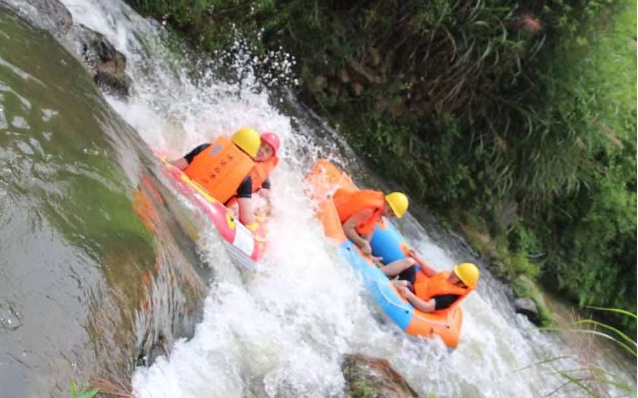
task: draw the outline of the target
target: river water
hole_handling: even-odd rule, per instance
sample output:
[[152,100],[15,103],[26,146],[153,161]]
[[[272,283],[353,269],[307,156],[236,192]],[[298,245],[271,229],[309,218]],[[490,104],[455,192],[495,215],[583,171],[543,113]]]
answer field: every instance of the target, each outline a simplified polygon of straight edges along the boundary
[[[258,60],[239,42],[232,56],[239,79],[221,79],[215,61],[193,55],[170,39],[160,23],[142,18],[119,0],[62,0],[75,21],[105,35],[127,58],[127,72],[135,82],[129,99],[100,94],[72,54],[75,43],[72,33],[59,39],[66,49],[35,26],[44,17],[30,10],[27,2],[3,0],[31,19],[27,23],[0,7],[0,223],[0,388],[2,398],[45,396],[49,390],[62,396],[69,379],[87,380],[91,374],[120,381],[139,397],[342,397],[345,384],[339,365],[344,354],[361,353],[387,359],[420,394],[434,393],[437,397],[582,397],[585,392],[565,383],[557,371],[577,369],[600,358],[601,364],[635,387],[635,363],[611,356],[597,345],[568,345],[557,335],[539,331],[524,318],[514,314],[505,289],[484,270],[479,287],[463,304],[465,314],[460,347],[451,352],[438,340],[407,337],[381,315],[347,265],[327,242],[301,189],[304,172],[318,156],[331,158],[358,177],[367,170],[334,130],[285,93],[276,94],[256,82],[251,71]],[[282,161],[272,177],[274,213],[269,251],[253,272],[245,272],[233,264],[216,235],[198,214],[168,188],[159,174],[149,146],[176,158],[197,145],[246,125],[279,134],[283,143]],[[408,216],[397,225],[422,256],[439,270],[450,269],[455,263],[472,259],[470,253],[433,239],[415,217]],[[277,81],[293,82],[291,56],[271,54]],[[622,396],[618,389],[603,388],[611,396]],[[540,363],[559,356],[564,358],[548,364]]]

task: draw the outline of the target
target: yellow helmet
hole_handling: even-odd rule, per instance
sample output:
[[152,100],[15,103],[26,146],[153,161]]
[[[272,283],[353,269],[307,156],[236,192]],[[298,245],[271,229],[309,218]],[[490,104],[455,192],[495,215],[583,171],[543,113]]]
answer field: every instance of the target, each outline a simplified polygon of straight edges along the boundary
[[460,263],[453,268],[455,274],[463,283],[469,287],[473,288],[477,284],[479,277],[479,271],[476,265],[472,263]]
[[234,143],[251,157],[255,157],[258,151],[261,144],[260,134],[255,129],[248,127],[243,127],[234,133],[231,139],[233,143]]
[[390,206],[394,213],[398,218],[402,218],[402,217],[408,209],[409,203],[408,199],[406,195],[400,192],[393,192],[386,195],[385,198],[387,202]]

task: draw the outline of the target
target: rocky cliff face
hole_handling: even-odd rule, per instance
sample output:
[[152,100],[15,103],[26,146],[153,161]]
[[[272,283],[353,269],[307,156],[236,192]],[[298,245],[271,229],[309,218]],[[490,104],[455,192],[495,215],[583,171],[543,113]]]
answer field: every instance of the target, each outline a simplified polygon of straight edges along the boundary
[[75,24],[69,11],[59,0],[32,0],[28,2],[0,0],[0,4],[7,6],[22,16],[35,23],[41,28],[46,30],[80,58],[89,71],[100,88],[110,93],[124,97],[128,95],[132,84],[131,78],[125,73],[126,67],[126,57],[120,52],[102,35],[80,24]]

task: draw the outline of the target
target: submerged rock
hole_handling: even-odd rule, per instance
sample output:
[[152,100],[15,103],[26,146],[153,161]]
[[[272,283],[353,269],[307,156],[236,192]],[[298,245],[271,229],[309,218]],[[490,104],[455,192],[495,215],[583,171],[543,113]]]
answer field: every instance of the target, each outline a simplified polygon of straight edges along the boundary
[[356,354],[346,356],[342,365],[342,369],[347,385],[347,397],[354,398],[415,398],[419,396],[408,384],[403,377],[394,370],[387,360]]

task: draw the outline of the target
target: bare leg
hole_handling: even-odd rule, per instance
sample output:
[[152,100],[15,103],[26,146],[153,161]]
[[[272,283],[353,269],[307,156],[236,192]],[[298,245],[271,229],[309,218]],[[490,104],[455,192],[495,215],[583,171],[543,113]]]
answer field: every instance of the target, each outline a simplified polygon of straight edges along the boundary
[[409,282],[404,280],[397,280],[396,279],[389,281],[398,288],[401,287],[408,287],[409,289],[410,285]]
[[407,257],[407,258],[396,260],[388,264],[381,268],[381,270],[386,276],[391,277],[395,276],[399,274],[410,267],[415,265],[416,261],[411,257]]

